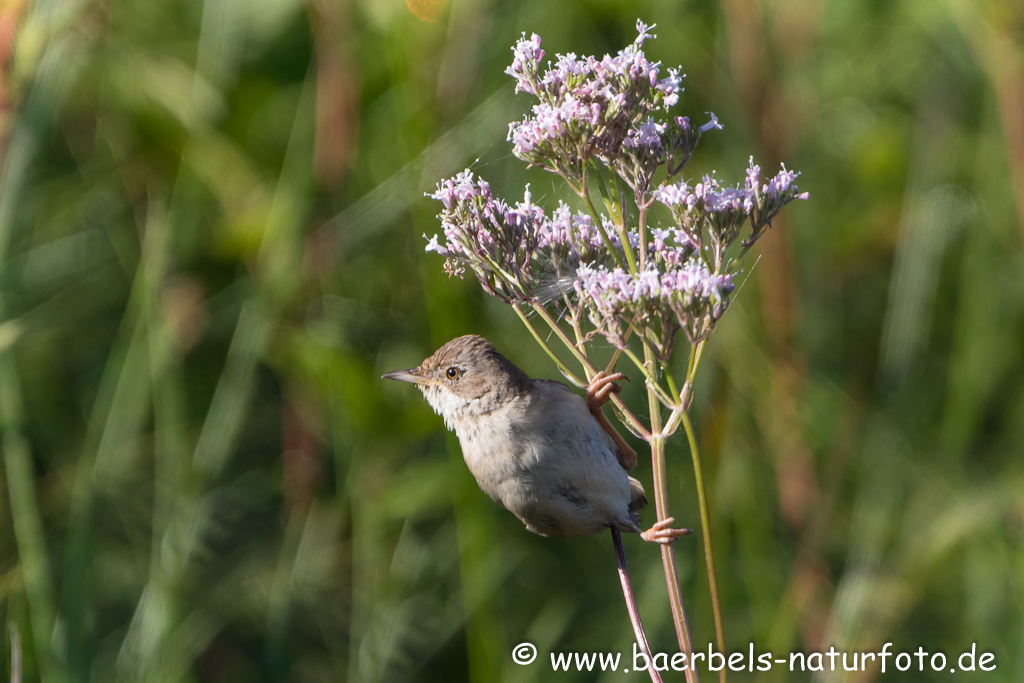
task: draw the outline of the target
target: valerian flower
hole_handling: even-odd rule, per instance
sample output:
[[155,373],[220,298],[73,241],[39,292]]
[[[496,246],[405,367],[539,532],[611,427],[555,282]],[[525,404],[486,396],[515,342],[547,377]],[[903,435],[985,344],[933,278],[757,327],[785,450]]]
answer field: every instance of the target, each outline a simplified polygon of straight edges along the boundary
[[572,53],[557,56],[555,63],[542,73],[540,39],[536,34],[528,39],[525,34],[513,49],[513,64],[505,71],[516,79],[516,91],[534,95],[539,100],[524,120],[510,123],[508,137],[516,156],[532,165],[538,165],[563,176],[575,187],[581,186],[587,163],[595,157],[608,166],[620,165],[624,168],[655,166],[666,158],[689,158],[703,128],[680,135],[664,136],[669,124],[653,116],[659,111],[663,113],[676,104],[682,91],[680,69],[668,69],[666,77],[661,77],[660,63],[648,61],[641,48],[653,27],[637,21],[637,40],[614,56],[606,55],[601,59],[590,56],[581,59]]
[[659,358],[666,360],[671,353],[675,331],[682,329],[692,344],[706,337],[728,306],[730,293],[735,289],[731,275],[713,274],[699,258],[689,258],[684,262],[643,270],[633,274],[619,268],[580,266],[574,288],[584,303],[591,323],[616,347],[625,348],[627,341],[625,331],[632,328],[649,338]]
[[[445,269],[451,275],[461,276],[468,268],[476,275],[485,291],[507,301],[532,301],[537,283],[574,271],[581,263],[601,261],[607,257],[601,231],[593,226],[591,215],[572,211],[562,202],[549,218],[542,208],[533,203],[528,185],[523,200],[512,206],[493,196],[488,182],[478,178],[468,169],[452,178],[439,183],[435,192],[426,195],[441,202],[443,207],[439,215],[444,233],[443,243],[436,234],[428,240],[427,249],[446,257]],[[622,246],[616,238],[608,238],[612,248]]]
[[[682,93],[680,69],[670,69],[662,76],[660,63],[648,61],[641,48],[654,27],[637,21],[637,39],[614,56],[594,57],[567,53],[544,65],[540,36],[523,37],[513,48],[513,60],[506,72],[516,80],[516,89],[538,99],[528,116],[510,124],[508,137],[518,158],[563,176],[589,209],[577,212],[561,200],[550,214],[534,203],[527,186],[523,201],[510,204],[494,196],[488,183],[468,170],[440,183],[429,196],[441,202],[442,237],[429,237],[426,249],[446,257],[446,271],[455,276],[473,271],[486,291],[506,301],[561,306],[577,321],[588,319],[594,331],[617,347],[624,348],[635,333],[651,344],[660,360],[668,359],[676,332],[683,331],[692,345],[707,337],[728,307],[740,258],[727,255],[738,240],[741,254],[760,237],[783,207],[795,199],[807,199],[794,184],[798,174],[785,168],[765,182],[752,158],[742,183],[724,186],[713,172],[695,180],[677,178],[705,132],[723,129],[716,115],[708,111],[709,121],[695,128],[687,117],[669,115]],[[628,226],[617,196],[605,197],[608,214],[599,213],[590,201],[587,179],[595,167],[603,167],[612,184],[619,179],[632,189],[636,206],[645,214],[657,202],[672,216],[670,224]],[[655,173],[664,166],[666,179],[656,189],[651,186]],[[739,240],[745,225],[750,232]]]
[[760,167],[755,165],[751,156],[745,179],[742,184],[735,187],[723,187],[713,174],[706,175],[692,187],[687,181],[663,184],[651,194],[654,199],[670,208],[674,220],[696,245],[708,249],[708,256],[718,270],[723,267],[726,250],[736,241],[743,225],[749,221],[752,233],[742,244],[747,248],[759,238],[784,206],[795,199],[807,199],[807,193],[800,193],[793,180],[800,174],[789,171],[783,166],[781,171],[766,183],[760,185]]
[[446,271],[453,275],[462,275],[467,267],[473,271],[486,291],[507,301],[531,297],[532,257],[539,240],[539,226],[545,219],[543,210],[532,203],[528,187],[523,201],[511,206],[494,197],[487,181],[475,179],[469,169],[439,184],[436,191],[428,196],[442,202],[443,208],[440,217],[446,242],[442,245],[436,236],[429,241],[426,249],[446,256]]

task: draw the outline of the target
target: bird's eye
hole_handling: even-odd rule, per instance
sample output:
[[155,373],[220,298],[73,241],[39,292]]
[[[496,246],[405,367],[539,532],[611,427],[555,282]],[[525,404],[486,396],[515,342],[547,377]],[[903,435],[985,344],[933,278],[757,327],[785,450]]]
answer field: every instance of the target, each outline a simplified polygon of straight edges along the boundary
[[463,372],[458,368],[453,366],[448,368],[445,373],[448,378],[453,380],[458,378]]

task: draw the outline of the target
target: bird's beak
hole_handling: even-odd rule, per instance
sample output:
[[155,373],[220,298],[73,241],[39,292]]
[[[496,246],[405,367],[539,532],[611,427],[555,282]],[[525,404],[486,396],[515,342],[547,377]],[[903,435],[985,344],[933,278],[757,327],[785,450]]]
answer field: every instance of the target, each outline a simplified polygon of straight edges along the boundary
[[429,382],[428,378],[421,375],[417,369],[409,369],[389,372],[382,375],[382,379],[388,379],[417,384],[426,384]]

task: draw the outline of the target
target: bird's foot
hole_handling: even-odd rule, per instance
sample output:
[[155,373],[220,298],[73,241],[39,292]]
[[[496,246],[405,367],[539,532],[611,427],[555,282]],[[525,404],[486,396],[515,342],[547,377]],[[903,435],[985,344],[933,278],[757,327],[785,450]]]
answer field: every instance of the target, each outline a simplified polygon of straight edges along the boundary
[[617,458],[624,469],[631,470],[636,466],[637,458],[636,453],[610,423],[603,411],[603,406],[609,399],[611,393],[617,393],[621,391],[621,387],[616,382],[623,379],[628,381],[628,377],[622,373],[616,373],[609,375],[602,371],[594,376],[587,389],[586,398],[588,408],[591,413],[614,442],[617,448]]
[[608,375],[604,371],[600,371],[592,379],[586,391],[586,395],[588,407],[592,413],[600,410],[609,399],[611,393],[619,393],[621,390],[621,386],[615,382],[623,380],[629,381],[627,376],[622,373],[615,373]]
[[680,536],[692,534],[694,530],[675,528],[670,526],[675,521],[674,517],[669,517],[656,523],[649,529],[640,534],[645,541],[659,543],[666,545],[670,544]]

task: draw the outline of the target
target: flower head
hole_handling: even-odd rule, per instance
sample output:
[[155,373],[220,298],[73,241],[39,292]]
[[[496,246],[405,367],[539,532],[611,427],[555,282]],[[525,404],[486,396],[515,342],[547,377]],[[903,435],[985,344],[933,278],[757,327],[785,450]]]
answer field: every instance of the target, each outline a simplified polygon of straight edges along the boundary
[[630,186],[646,188],[656,167],[670,158],[677,171],[687,161],[702,133],[717,125],[717,119],[695,131],[689,128],[689,119],[664,120],[664,115],[677,104],[682,90],[680,68],[669,68],[663,76],[660,63],[648,60],[643,50],[644,41],[655,38],[653,27],[637,21],[637,39],[614,55],[578,57],[575,53],[560,54],[546,69],[541,67],[540,39],[535,35],[528,39],[525,34],[513,49],[514,58],[506,73],[516,78],[516,91],[534,95],[538,101],[523,120],[510,123],[508,134],[515,156],[533,165],[539,165],[580,185],[586,164],[594,157],[619,172]]
[[653,198],[671,209],[675,221],[694,243],[702,243],[701,234],[707,233],[719,261],[725,250],[735,242],[743,225],[749,221],[752,229],[751,236],[743,243],[748,246],[761,235],[784,205],[795,199],[807,199],[807,193],[799,193],[794,181],[798,174],[784,168],[773,178],[762,184],[760,178],[760,166],[755,165],[751,156],[744,181],[735,187],[723,187],[713,174],[706,175],[692,187],[685,180],[663,184],[652,193]]
[[[591,322],[616,346],[623,347],[627,343],[622,331],[630,327],[642,330],[656,328],[661,332],[682,329],[692,343],[705,337],[727,308],[730,294],[734,289],[731,275],[713,274],[699,258],[691,257],[685,261],[659,268],[652,268],[630,273],[621,268],[595,267],[586,263],[578,268],[575,289],[588,311]],[[672,333],[656,335],[658,355],[667,359],[672,349]]]
[[534,78],[539,69],[539,64],[545,53],[540,47],[541,38],[535,33],[528,40],[524,31],[521,39],[512,49],[514,55],[512,64],[504,72],[517,80],[516,92],[526,92],[532,94],[537,94]]
[[[742,181],[733,187],[721,183],[714,172],[690,179],[679,177],[703,134],[724,128],[713,112],[705,124],[694,127],[689,117],[669,115],[683,90],[681,70],[648,60],[642,48],[655,27],[637,21],[637,39],[615,54],[600,58],[566,53],[542,67],[541,37],[523,35],[513,48],[513,60],[506,72],[516,80],[516,90],[537,98],[527,116],[509,124],[508,135],[515,157],[563,176],[590,211],[580,211],[561,201],[549,212],[534,202],[528,185],[521,201],[510,203],[494,196],[489,184],[468,169],[440,183],[429,196],[439,202],[443,237],[424,235],[426,250],[445,257],[445,269],[454,276],[471,270],[486,291],[506,301],[559,306],[577,324],[592,323],[585,340],[599,333],[615,346],[625,347],[634,333],[651,345],[660,359],[668,359],[676,333],[682,330],[692,344],[707,337],[728,307],[743,250],[733,248],[746,224],[751,228],[741,246],[750,247],[787,203],[808,197],[796,187],[797,174],[785,168],[766,181],[752,158]],[[637,225],[629,225],[630,214],[621,202],[630,196],[644,217],[656,201],[671,213],[671,222],[658,224],[653,213]],[[601,191],[608,213],[598,212],[590,196]],[[666,181],[652,188],[654,176],[664,166]]]

